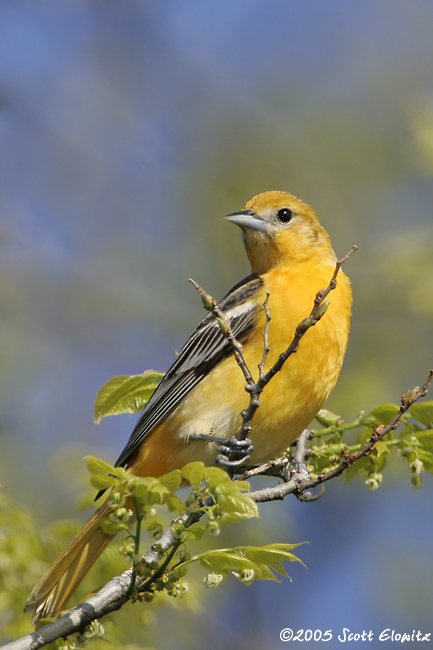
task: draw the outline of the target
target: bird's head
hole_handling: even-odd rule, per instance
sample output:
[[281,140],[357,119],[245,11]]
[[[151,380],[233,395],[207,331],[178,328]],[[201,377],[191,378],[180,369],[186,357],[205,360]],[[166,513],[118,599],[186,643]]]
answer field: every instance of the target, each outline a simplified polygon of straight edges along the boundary
[[254,273],[264,273],[275,267],[282,266],[288,266],[310,258],[316,256],[335,262],[335,256],[327,233],[320,223],[313,209],[307,204],[289,193],[280,191],[269,191],[255,196],[247,202],[242,211],[228,215],[226,219],[242,227],[245,248]]

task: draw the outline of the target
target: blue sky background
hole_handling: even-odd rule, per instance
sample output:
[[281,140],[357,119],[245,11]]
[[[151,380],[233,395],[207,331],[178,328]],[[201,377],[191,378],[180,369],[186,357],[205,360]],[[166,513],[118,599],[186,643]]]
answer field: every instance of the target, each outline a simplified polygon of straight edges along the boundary
[[[219,298],[248,271],[239,233],[220,217],[241,207],[254,194],[269,189],[286,189],[314,205],[340,257],[356,242],[360,249],[347,265],[355,296],[352,336],[340,382],[327,405],[348,419],[384,401],[398,401],[404,391],[424,381],[432,364],[433,278],[432,247],[433,161],[433,5],[426,1],[381,0],[310,2],[292,0],[199,2],[195,0],[132,1],[2,0],[0,7],[0,382],[1,483],[38,515],[41,525],[74,512],[75,496],[87,485],[81,457],[92,452],[113,461],[125,443],[135,420],[126,416],[108,419],[96,428],[92,422],[93,401],[99,387],[113,375],[135,373],[151,367],[164,371],[203,313],[188,276]],[[426,476],[424,489],[413,493],[403,462],[395,462],[381,490],[371,493],[360,482],[329,485],[321,501],[310,506],[292,501],[262,508],[262,520],[246,533],[250,543],[307,540],[312,544],[300,553],[309,568],[289,567],[293,583],[225,586],[206,594],[205,613],[173,615],[172,624],[161,627],[162,616],[134,644],[164,648],[175,641],[178,648],[280,648],[279,634],[282,627],[380,632],[384,628],[431,631],[432,569],[431,477]]]

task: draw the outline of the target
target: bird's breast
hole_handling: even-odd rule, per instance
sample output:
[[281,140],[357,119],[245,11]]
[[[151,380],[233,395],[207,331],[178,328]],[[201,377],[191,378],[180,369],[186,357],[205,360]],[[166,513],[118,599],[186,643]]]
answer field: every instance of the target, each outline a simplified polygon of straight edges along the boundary
[[[351,294],[349,280],[340,272],[337,287],[329,294],[330,304],[322,319],[305,333],[296,352],[289,357],[281,371],[276,374],[265,387],[260,397],[260,406],[253,417],[251,437],[254,448],[251,458],[252,463],[261,463],[281,454],[309,424],[332,390],[340,372],[347,344],[350,321]],[[250,396],[245,390],[245,378],[231,354],[207,375],[185,398],[172,414],[150,436],[144,448],[145,458],[152,458],[159,448],[160,459],[166,471],[195,460],[200,460],[211,465],[218,453],[211,444],[190,439],[191,434],[204,434],[227,438],[239,432],[242,422],[241,412],[248,407]],[[265,367],[266,373],[291,343],[298,324],[310,314],[317,291],[329,285],[334,268],[331,264],[324,267],[271,272],[263,276],[264,282],[259,300],[262,306],[269,291],[268,303],[270,318],[267,329],[268,350]],[[258,366],[264,355],[265,309],[258,311],[256,328],[243,346],[245,361],[256,381],[258,377]]]

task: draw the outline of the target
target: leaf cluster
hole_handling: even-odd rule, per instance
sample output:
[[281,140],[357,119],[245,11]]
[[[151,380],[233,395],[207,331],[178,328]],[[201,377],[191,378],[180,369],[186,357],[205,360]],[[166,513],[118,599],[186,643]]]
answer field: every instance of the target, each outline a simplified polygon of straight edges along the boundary
[[[373,451],[367,456],[363,457],[347,469],[345,473],[347,483],[357,476],[363,478],[369,489],[377,489],[383,481],[383,471],[390,457],[394,453],[406,461],[408,467],[413,489],[422,487],[422,472],[427,471],[433,474],[433,400],[414,403],[402,417],[402,423],[399,428],[386,434],[383,439],[375,443]],[[320,474],[327,474],[340,464],[343,458],[349,454],[358,452],[370,438],[373,432],[378,426],[387,424],[399,412],[399,406],[392,403],[385,403],[376,407],[366,415],[362,412],[351,422],[344,422],[341,417],[323,409],[318,413],[317,419],[325,428],[313,430],[313,442],[307,467],[312,478]],[[348,444],[344,437],[348,432],[358,430],[355,443]]]
[[[140,586],[138,594],[148,593],[144,600],[149,600],[149,595],[164,589],[171,595],[180,596],[185,592],[185,585],[181,586],[178,581],[185,576],[187,565],[197,562],[210,571],[210,575],[226,576],[229,569],[236,577],[249,584],[255,579],[276,579],[273,570],[286,577],[282,562],[298,560],[290,551],[297,545],[275,544],[259,547],[246,546],[229,549],[208,550],[191,557],[188,547],[189,540],[202,538],[206,533],[218,534],[220,527],[259,516],[257,505],[248,495],[250,487],[246,481],[232,481],[224,470],[214,467],[205,467],[202,462],[189,463],[180,470],[175,470],[156,479],[152,477],[141,478],[128,474],[124,469],[115,467],[97,458],[87,457],[87,465],[93,487],[100,489],[111,488],[109,499],[110,511],[102,526],[110,535],[135,525],[135,530],[128,538],[134,542],[126,546],[124,554],[130,556],[137,564],[137,572],[146,579],[145,587]],[[158,506],[164,506],[171,513],[175,512],[177,516],[171,524],[171,530],[177,542],[167,550],[154,545],[159,554],[156,563],[153,555],[149,560],[148,554],[140,559],[139,534],[143,522],[147,522],[147,533],[155,540],[161,539],[165,523],[164,518],[158,511]],[[177,493],[182,486],[188,487],[186,498],[182,500]],[[213,580],[208,576],[205,580],[208,585]]]
[[[217,587],[229,573],[248,586],[255,580],[279,581],[281,577],[289,577],[283,563],[289,561],[301,561],[291,552],[299,545],[274,543],[261,546],[239,546],[227,548],[210,548],[193,554],[191,544],[208,534],[217,535],[221,527],[259,516],[256,502],[248,496],[250,485],[245,481],[233,481],[224,470],[216,467],[206,467],[200,462],[194,462],[158,478],[133,476],[125,470],[93,457],[87,457],[91,485],[98,490],[108,490],[108,513],[102,526],[109,535],[125,530],[128,536],[120,552],[132,563],[131,600],[149,603],[164,596],[179,599],[189,592],[189,584],[185,579],[190,565],[199,565],[205,569],[204,584],[210,588]],[[377,488],[382,480],[382,472],[393,449],[408,462],[413,488],[421,487],[421,473],[425,470],[433,472],[433,402],[416,403],[403,415],[400,428],[375,443],[374,450],[346,470],[346,481],[360,474],[371,489]],[[323,427],[312,431],[313,442],[308,452],[308,468],[311,478],[331,472],[348,455],[360,451],[378,426],[388,424],[400,409],[396,404],[382,404],[366,415],[362,412],[351,422],[346,423],[338,416],[326,410],[319,411],[317,419]],[[98,394],[95,405],[95,421],[99,422],[108,415],[136,412],[145,406],[162,378],[163,374],[149,371],[140,375],[115,377],[104,385]],[[144,529],[152,542],[151,548],[143,555],[141,539]],[[89,630],[89,639],[102,635],[103,629]],[[346,438],[351,431],[356,433],[356,439],[349,444]],[[81,640],[75,639],[72,644],[81,645]]]

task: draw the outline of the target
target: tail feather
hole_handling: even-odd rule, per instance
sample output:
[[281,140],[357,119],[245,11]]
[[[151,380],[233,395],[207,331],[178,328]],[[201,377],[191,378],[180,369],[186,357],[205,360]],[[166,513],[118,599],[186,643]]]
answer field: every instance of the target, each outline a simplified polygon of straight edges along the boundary
[[33,589],[27,601],[25,611],[35,610],[33,620],[34,624],[41,618],[54,617],[60,612],[91,567],[114,536],[105,533],[100,526],[101,521],[111,512],[106,500],[100,507],[52,566]]

